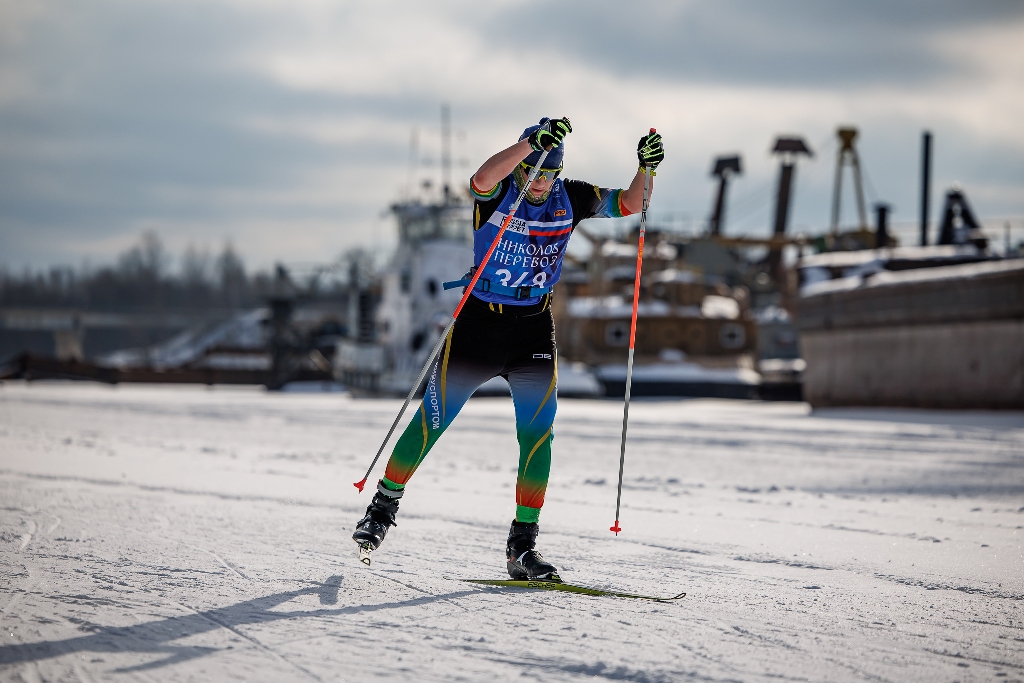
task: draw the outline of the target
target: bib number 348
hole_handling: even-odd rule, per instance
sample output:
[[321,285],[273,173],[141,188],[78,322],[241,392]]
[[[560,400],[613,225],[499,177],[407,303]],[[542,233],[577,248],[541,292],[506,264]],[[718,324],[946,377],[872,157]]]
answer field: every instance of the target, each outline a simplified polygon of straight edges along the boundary
[[[500,278],[500,285],[507,287],[517,287],[522,286],[529,275],[529,271],[522,271],[517,280],[512,283],[512,272],[507,269],[499,269],[494,274]],[[538,272],[533,278],[530,284],[534,287],[542,287],[546,285],[547,274],[543,272]]]

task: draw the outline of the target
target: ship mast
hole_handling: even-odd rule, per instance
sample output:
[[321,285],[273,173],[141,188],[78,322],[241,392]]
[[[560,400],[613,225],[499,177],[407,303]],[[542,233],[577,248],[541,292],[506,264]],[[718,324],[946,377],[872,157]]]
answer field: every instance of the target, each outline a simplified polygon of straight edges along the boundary
[[449,103],[443,103],[441,107],[441,123],[442,143],[441,166],[441,179],[443,195],[443,203],[448,204],[450,199],[451,167],[451,112]]

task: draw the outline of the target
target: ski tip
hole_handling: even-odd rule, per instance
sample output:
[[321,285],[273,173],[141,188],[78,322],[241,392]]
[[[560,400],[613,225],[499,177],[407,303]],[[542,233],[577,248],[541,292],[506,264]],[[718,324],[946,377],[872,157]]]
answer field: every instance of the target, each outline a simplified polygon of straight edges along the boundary
[[621,527],[619,525],[619,520],[616,520],[614,524],[609,530],[613,532],[617,535],[621,531]]
[[358,489],[359,492],[362,492],[367,481],[367,477],[364,477],[363,479],[357,482],[353,483],[353,486]]

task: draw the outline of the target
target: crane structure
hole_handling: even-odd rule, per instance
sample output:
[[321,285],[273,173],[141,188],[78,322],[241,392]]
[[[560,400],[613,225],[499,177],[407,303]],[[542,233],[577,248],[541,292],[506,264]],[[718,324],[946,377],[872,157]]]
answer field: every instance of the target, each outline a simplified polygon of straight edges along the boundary
[[858,135],[858,130],[853,127],[841,127],[836,131],[840,142],[840,147],[837,154],[837,163],[832,201],[831,230],[832,234],[838,234],[839,229],[842,183],[845,166],[850,165],[852,172],[859,222],[858,229],[864,231],[868,230],[859,155],[854,143]]

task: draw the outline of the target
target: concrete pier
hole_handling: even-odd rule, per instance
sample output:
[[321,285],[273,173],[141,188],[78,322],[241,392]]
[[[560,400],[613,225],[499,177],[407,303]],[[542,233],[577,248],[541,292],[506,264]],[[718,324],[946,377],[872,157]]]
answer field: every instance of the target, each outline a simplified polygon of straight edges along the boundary
[[881,273],[864,278],[846,278],[811,285],[804,290],[797,306],[802,352],[808,366],[804,374],[804,398],[814,406],[858,405],[966,408],[1024,409],[1024,258],[945,267]]

